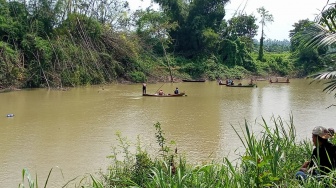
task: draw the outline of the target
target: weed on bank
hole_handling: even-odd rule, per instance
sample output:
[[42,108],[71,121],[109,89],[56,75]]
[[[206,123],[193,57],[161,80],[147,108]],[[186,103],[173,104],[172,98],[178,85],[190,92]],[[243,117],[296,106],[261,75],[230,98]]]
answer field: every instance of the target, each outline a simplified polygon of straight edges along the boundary
[[[260,133],[251,132],[251,126],[247,121],[242,128],[244,130],[237,130],[233,125],[232,127],[240,139],[246,151],[239,156],[239,161],[234,163],[225,157],[219,163],[215,161],[200,165],[192,165],[188,163],[186,157],[177,153],[177,150],[168,143],[160,123],[154,124],[156,140],[158,146],[159,156],[153,157],[146,151],[142,149],[139,138],[136,147],[135,154],[130,151],[131,143],[119,133],[117,133],[119,144],[118,148],[114,147],[110,156],[111,162],[106,172],[101,171],[98,175],[88,175],[80,179],[76,178],[67,182],[64,187],[106,188],[119,187],[126,187],[181,188],[185,188],[189,187],[198,188],[219,187],[223,188],[270,187],[293,188],[302,187],[309,188],[326,187],[330,188],[335,187],[336,177],[336,172],[333,172],[326,176],[318,180],[311,178],[304,182],[295,179],[295,174],[305,160],[310,159],[313,147],[311,140],[300,141],[296,140],[296,133],[292,116],[288,123],[279,118],[272,117],[271,123],[267,123],[264,119],[261,125],[263,129]],[[29,184],[29,188],[38,188],[37,184]],[[23,181],[28,176],[23,175]],[[76,182],[75,185],[71,184],[68,182]],[[25,187],[23,183],[18,187]],[[47,180],[44,186],[47,187]]]

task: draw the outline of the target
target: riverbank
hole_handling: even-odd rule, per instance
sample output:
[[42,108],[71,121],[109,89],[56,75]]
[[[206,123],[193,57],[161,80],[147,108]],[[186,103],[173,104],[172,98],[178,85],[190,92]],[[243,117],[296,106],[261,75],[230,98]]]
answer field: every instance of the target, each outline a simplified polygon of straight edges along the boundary
[[312,144],[310,140],[302,141],[297,141],[295,133],[296,131],[292,120],[289,122],[284,122],[280,117],[274,120],[274,125],[270,125],[264,124],[262,133],[258,134],[251,132],[250,125],[245,124],[245,128],[246,132],[242,134],[237,133],[245,147],[245,152],[235,161],[231,161],[224,157],[222,161],[215,161],[198,165],[193,165],[188,163],[188,159],[182,154],[180,154],[178,148],[172,148],[169,144],[165,142],[166,137],[160,123],[154,124],[158,156],[150,156],[140,145],[136,146],[137,150],[134,154],[130,151],[127,139],[118,134],[120,144],[118,148],[114,148],[114,153],[109,157],[112,162],[107,168],[107,171],[101,170],[98,176],[92,174],[70,180],[67,184],[75,183],[84,187],[92,187],[96,188],[111,187],[236,187],[286,187],[290,188],[303,187],[312,188],[328,186],[334,188],[333,179],[333,175],[323,177],[318,181],[311,179],[303,183],[295,179],[294,175],[305,159],[309,158],[312,148]]
[[[127,158],[121,167],[116,157],[109,168],[108,176],[104,176],[109,185],[124,187],[130,186],[143,187],[246,187],[310,187],[333,186],[333,175],[324,177],[319,181],[310,178],[305,184],[297,180],[294,176],[304,160],[310,157],[311,149],[313,148],[310,140],[300,142],[296,140],[295,127],[292,120],[287,124],[279,118],[274,120],[274,125],[268,125],[265,123],[261,135],[251,132],[250,126],[245,122],[245,128],[246,132],[242,134],[237,133],[245,147],[245,151],[237,161],[232,161],[224,157],[222,162],[213,162],[196,166],[188,164],[187,159],[178,154],[177,148],[171,148],[164,143],[164,132],[161,128],[159,123],[153,125],[156,129],[157,144],[159,145],[158,152],[161,152],[161,157],[152,160],[145,151],[140,150],[131,158]],[[121,169],[128,169],[123,174]],[[125,151],[126,147],[121,149]],[[101,182],[103,186],[105,182]],[[116,168],[121,170],[115,170]]]
[[14,91],[18,91],[22,90],[14,87],[9,87],[7,88],[0,88],[0,93],[9,92]]
[[[178,83],[183,82],[184,79],[195,80],[201,79],[203,80],[216,81],[211,79],[203,78],[204,77],[195,79],[188,77],[173,77],[173,82],[169,75],[162,75],[164,76],[154,77],[148,77],[146,81],[144,82],[153,84],[158,83]],[[293,77],[282,77],[278,75],[272,75],[262,76],[250,75],[240,78],[235,78],[232,80],[246,80],[250,81],[252,79],[255,81],[268,81],[273,78],[275,80],[276,78],[283,79],[288,79],[286,78],[295,79],[297,78]],[[18,85],[19,86],[0,87],[0,93],[15,91],[19,91],[23,89],[30,89],[32,88],[27,88],[21,87]],[[114,83],[119,84],[136,84],[141,82],[135,82],[121,78],[113,82],[104,84],[112,84]],[[54,90],[67,91],[72,88],[74,87],[68,87],[70,86],[63,87],[58,86],[54,87],[49,87],[49,90],[50,89]],[[217,80],[223,79],[221,80],[230,79],[232,78],[218,78]],[[42,88],[48,88],[47,86]],[[99,85],[103,85],[101,84],[96,84]]]

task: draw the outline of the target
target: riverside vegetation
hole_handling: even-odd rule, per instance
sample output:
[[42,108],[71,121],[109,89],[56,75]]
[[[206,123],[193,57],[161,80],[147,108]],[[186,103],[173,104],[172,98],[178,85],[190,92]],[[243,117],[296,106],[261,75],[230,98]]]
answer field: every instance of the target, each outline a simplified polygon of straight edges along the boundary
[[[241,78],[253,76],[264,76],[272,75],[302,77],[321,71],[329,71],[317,77],[323,79],[332,79],[325,91],[334,91],[336,85],[335,72],[335,34],[336,27],[334,23],[336,9],[334,4],[328,8],[324,8],[316,21],[302,20],[293,24],[294,29],[289,32],[290,41],[279,41],[265,40],[264,30],[259,42],[253,40],[259,27],[256,23],[259,19],[253,15],[239,14],[229,19],[225,19],[225,5],[230,0],[201,0],[190,1],[170,0],[152,0],[160,6],[159,12],[151,7],[131,13],[125,0],[71,1],[44,0],[16,1],[0,0],[0,91],[10,88],[30,88],[39,87],[58,88],[115,82],[171,81],[182,78],[205,78],[211,80],[222,78]],[[272,127],[263,122],[264,131],[260,134],[250,133],[249,124],[245,124],[245,134],[239,136],[247,151],[234,163],[223,157],[223,161],[194,166],[189,164],[187,159],[176,153],[166,143],[166,139],[159,123],[155,125],[161,156],[152,157],[138,145],[136,154],[132,154],[129,149],[130,145],[125,138],[119,137],[124,156],[122,161],[117,160],[117,150],[109,157],[113,160],[108,172],[102,172],[100,178],[91,175],[80,180],[78,187],[296,187],[334,187],[335,172],[319,181],[310,179],[301,186],[294,178],[294,173],[301,165],[304,159],[309,158],[312,146],[310,141],[295,141],[295,130],[292,120],[287,125],[279,118],[275,118]],[[23,169],[23,181],[28,180],[28,186],[23,183],[18,187],[38,188],[37,177],[33,179],[28,170]],[[272,14],[262,7],[258,9],[261,19],[261,28],[273,21]],[[44,186],[48,185],[48,178]],[[52,174],[52,168],[48,176]]]
[[[234,187],[285,187],[292,188],[303,187],[307,188],[328,187],[336,187],[335,182],[336,171],[332,172],[318,181],[312,178],[304,182],[299,181],[294,177],[295,173],[300,167],[303,161],[309,159],[313,146],[310,140],[297,141],[296,136],[295,127],[293,123],[293,118],[291,117],[289,122],[284,122],[279,116],[278,118],[272,117],[271,125],[263,119],[263,123],[258,126],[263,126],[263,130],[259,133],[255,133],[251,132],[251,125],[246,122],[242,128],[244,133],[239,134],[237,128],[232,125],[241,141],[245,151],[239,155],[235,161],[231,161],[225,157],[220,161],[206,162],[200,165],[195,165],[188,163],[187,158],[177,152],[177,148],[174,148],[174,142],[168,143],[161,126],[159,122],[154,125],[159,154],[158,156],[152,156],[145,150],[143,150],[139,139],[137,144],[133,145],[137,148],[135,153],[130,152],[131,143],[118,132],[119,147],[114,147],[112,151],[112,155],[108,156],[112,161],[106,172],[100,172],[98,176],[92,175],[75,178],[66,183],[64,187],[73,182],[78,182],[76,187],[98,188],[119,187],[174,187],[178,188],[187,187],[225,187],[229,188]],[[29,185],[26,187],[33,188],[38,187],[37,183],[32,179],[28,171],[24,169],[23,174],[23,182],[28,179]],[[22,182],[19,187],[25,187]],[[47,187],[48,178],[44,186]],[[335,143],[335,138],[331,141]]]
[[[50,0],[12,1],[0,0],[0,90],[15,88],[34,88],[38,87],[55,88],[72,87],[84,85],[99,84],[118,82],[137,82],[178,81],[182,79],[202,78],[210,80],[230,78],[240,79],[253,76],[264,77],[272,75],[298,77],[303,77],[315,72],[335,67],[335,63],[329,57],[330,48],[320,47],[308,48],[302,44],[302,40],[297,40],[293,35],[300,35],[313,21],[301,20],[293,25],[293,30],[289,31],[290,41],[286,40],[282,41],[267,39],[263,28],[269,23],[273,22],[272,14],[262,7],[258,11],[261,21],[255,15],[238,14],[230,19],[226,17],[225,6],[230,0],[179,1],[153,0],[160,7],[159,11],[150,6],[145,10],[130,11],[127,0],[71,1]],[[330,24],[335,10],[331,5],[331,9],[325,10],[317,22],[324,25],[328,24],[331,31],[335,27]],[[260,22],[263,34],[259,41],[253,39],[257,34],[259,26]]]

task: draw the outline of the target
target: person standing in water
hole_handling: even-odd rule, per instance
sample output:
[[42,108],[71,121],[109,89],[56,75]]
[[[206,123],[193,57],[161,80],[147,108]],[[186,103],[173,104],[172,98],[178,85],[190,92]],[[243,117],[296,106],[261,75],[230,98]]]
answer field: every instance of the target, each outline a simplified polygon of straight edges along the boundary
[[143,94],[146,94],[146,83],[143,83]]

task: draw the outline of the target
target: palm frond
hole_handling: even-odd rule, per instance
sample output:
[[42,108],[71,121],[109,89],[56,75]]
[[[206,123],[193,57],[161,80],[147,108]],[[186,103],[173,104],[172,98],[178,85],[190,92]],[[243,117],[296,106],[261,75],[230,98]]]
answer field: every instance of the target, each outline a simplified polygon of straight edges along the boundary
[[[315,79],[310,83],[316,82],[314,81],[320,82],[322,80],[329,80],[328,82],[324,83],[324,84],[328,85],[322,90],[325,92],[330,93],[336,90],[336,71],[328,71],[330,72],[326,72],[318,73],[310,76],[308,77],[312,77]],[[335,98],[336,96],[336,92],[334,96]]]
[[300,33],[297,33],[294,37],[295,39],[303,41],[304,46],[302,47],[309,48],[328,47],[328,46],[336,44],[336,33],[331,32],[326,28],[316,23],[312,23],[314,24],[309,25],[305,30]]
[[[304,31],[298,33],[293,36],[295,40],[303,41],[302,42],[301,48],[307,48],[314,49],[328,47],[332,46],[336,44],[336,33],[333,32],[328,29],[317,23],[312,23],[312,24],[306,27]],[[318,73],[314,75],[309,76],[309,77],[313,77],[315,79],[311,82],[325,80],[331,80],[325,83],[327,85],[323,90],[324,92],[328,92],[329,93],[336,90],[336,70],[331,70],[333,71],[327,71]],[[329,53],[328,56],[332,55],[334,53]],[[334,96],[336,97],[336,92]],[[335,51],[330,51],[333,52]]]
[[329,72],[324,72],[316,74],[315,79],[321,80],[324,79],[322,80],[327,79],[335,79],[336,77],[336,71],[331,71]]
[[[331,80],[325,83],[326,84],[328,85],[322,90],[329,93],[333,92],[336,88],[336,79],[332,79],[334,80]],[[334,96],[335,98],[336,96],[336,92]]]

